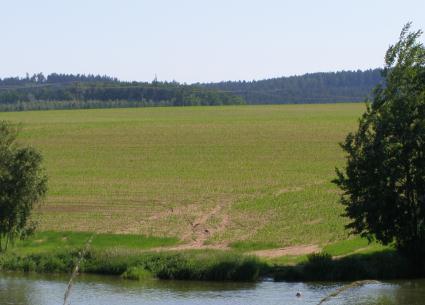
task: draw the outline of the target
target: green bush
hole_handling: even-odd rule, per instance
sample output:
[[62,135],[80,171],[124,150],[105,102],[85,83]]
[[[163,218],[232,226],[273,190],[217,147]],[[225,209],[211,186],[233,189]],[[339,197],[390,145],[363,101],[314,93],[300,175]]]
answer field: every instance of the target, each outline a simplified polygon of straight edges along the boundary
[[308,257],[307,263],[305,264],[304,269],[305,276],[307,276],[311,280],[321,280],[325,279],[326,280],[331,278],[333,274],[334,270],[334,266],[331,255],[323,252],[324,253],[318,253],[310,254]]
[[409,260],[399,254],[394,251],[385,251],[367,254],[357,254],[337,259],[333,259],[329,254],[323,253],[310,255],[307,262],[294,266],[285,266],[275,270],[273,276],[276,281],[280,281],[284,280],[291,281],[350,281],[364,279],[395,279],[422,276],[424,275],[424,271],[409,262]]
[[144,280],[151,279],[154,277],[152,273],[144,268],[139,266],[133,266],[129,268],[122,274],[122,276],[123,278],[133,280]]

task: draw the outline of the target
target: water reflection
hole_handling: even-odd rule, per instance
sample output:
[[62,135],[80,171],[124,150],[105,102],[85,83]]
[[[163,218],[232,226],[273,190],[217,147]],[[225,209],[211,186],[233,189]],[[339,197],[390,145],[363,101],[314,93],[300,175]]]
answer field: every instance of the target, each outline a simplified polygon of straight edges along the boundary
[[[324,297],[343,285],[339,283],[276,283],[269,281],[257,283],[224,283],[202,282],[166,281],[155,280],[142,282],[132,281],[126,281],[115,277],[83,275],[79,277],[73,289],[70,300],[72,305],[122,305],[144,304],[159,305],[193,305],[197,304],[208,305],[222,305],[226,304],[239,305],[263,304],[267,305],[316,304]],[[55,305],[63,303],[63,296],[68,280],[66,276],[54,275],[43,276],[37,275],[9,274],[0,274],[0,305]],[[344,292],[324,304],[332,305],[423,305],[425,298],[425,280],[420,280],[385,283],[374,285],[367,285]],[[301,292],[301,297],[296,297],[297,292]]]

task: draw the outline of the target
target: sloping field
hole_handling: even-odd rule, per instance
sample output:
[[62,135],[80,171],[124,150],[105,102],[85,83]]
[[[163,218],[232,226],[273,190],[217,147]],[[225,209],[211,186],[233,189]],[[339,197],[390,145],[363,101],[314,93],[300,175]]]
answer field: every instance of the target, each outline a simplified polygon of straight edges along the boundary
[[334,168],[343,164],[343,154],[338,145],[349,131],[356,127],[357,119],[366,107],[362,104],[250,106],[113,109],[0,113],[0,118],[22,123],[21,141],[37,147],[42,151],[49,177],[49,191],[47,201],[37,210],[37,216],[42,230],[79,231],[94,231],[106,233],[127,233],[180,238],[188,247],[197,247],[204,244],[250,250],[284,247],[298,245],[323,245],[346,238],[342,209],[338,202],[338,190],[329,182],[334,176]]

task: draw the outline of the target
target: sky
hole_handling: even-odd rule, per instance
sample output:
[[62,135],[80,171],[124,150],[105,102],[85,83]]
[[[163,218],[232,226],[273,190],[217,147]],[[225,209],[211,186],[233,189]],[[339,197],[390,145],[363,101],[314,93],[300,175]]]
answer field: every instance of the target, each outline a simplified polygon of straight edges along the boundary
[[37,0],[0,0],[0,77],[23,76],[27,73],[86,73],[108,75],[124,80],[151,81],[156,76],[161,81],[176,81],[190,83],[229,80],[250,80],[317,72],[365,69],[381,67],[386,49],[397,40],[400,30],[406,22],[413,21],[413,29],[425,29],[425,0],[256,0],[114,0]]

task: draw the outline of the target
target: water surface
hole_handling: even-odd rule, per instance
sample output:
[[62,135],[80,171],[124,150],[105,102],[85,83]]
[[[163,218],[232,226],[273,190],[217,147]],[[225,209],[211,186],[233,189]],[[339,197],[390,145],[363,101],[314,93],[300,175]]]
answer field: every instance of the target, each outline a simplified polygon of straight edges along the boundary
[[[224,283],[202,282],[166,281],[155,280],[139,282],[123,280],[116,277],[83,275],[78,277],[76,282],[72,289],[70,300],[71,305],[132,305],[139,304],[162,305],[193,305],[197,304],[208,305],[254,305],[262,304],[267,305],[318,304],[321,299],[343,285],[343,283],[277,283],[270,281],[265,281],[257,283]],[[68,277],[61,275],[39,275],[9,274],[0,274],[0,305],[53,305],[63,304],[63,296],[67,285]],[[373,305],[377,304],[416,305],[425,304],[425,279],[408,281],[386,282],[378,284],[371,284],[349,290],[325,303],[331,305]],[[301,297],[296,297],[297,292],[301,292]]]

